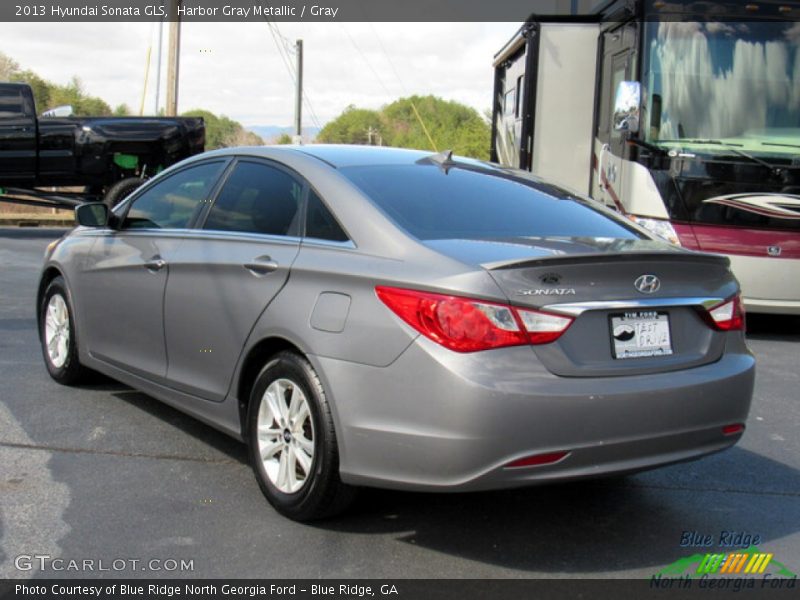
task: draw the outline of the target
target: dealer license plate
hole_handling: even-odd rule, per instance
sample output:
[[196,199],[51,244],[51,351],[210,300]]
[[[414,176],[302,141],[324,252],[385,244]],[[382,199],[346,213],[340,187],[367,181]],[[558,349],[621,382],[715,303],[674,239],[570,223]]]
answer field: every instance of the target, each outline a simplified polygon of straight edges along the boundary
[[610,319],[610,330],[612,341],[612,351],[615,359],[624,359],[671,355],[672,349],[668,314],[654,311],[635,311],[617,315],[612,315]]

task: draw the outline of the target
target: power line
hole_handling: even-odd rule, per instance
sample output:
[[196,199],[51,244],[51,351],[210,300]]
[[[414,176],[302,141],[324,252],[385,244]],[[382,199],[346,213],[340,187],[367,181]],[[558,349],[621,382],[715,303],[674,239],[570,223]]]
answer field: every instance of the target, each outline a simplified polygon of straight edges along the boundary
[[362,50],[361,49],[342,22],[339,22],[340,25],[353,46],[361,57],[364,62],[372,73],[387,95],[392,96],[393,94],[388,88],[381,78],[377,71],[373,67]]
[[[366,56],[345,27],[340,21],[340,25],[354,47],[360,55],[369,69],[386,93],[391,96],[392,94],[377,72],[370,63]],[[409,97],[409,102],[416,118],[419,122],[425,135],[434,151],[438,153],[438,148],[423,120],[413,100]],[[384,47],[373,26],[373,32],[380,45],[396,76],[404,94],[408,95],[407,91]]]
[[[281,59],[288,73],[293,84],[296,86],[297,78],[296,72],[290,57],[294,53],[294,49],[289,46],[289,40],[281,34],[277,24],[265,19]],[[304,103],[314,126],[321,130],[321,124],[312,105],[309,97],[304,89],[302,95]]]
[[391,59],[390,56],[382,42],[382,41],[372,23],[373,22],[368,22],[372,32],[377,41],[395,76],[404,92],[404,94],[408,95],[408,91],[397,70],[395,67],[394,63]]

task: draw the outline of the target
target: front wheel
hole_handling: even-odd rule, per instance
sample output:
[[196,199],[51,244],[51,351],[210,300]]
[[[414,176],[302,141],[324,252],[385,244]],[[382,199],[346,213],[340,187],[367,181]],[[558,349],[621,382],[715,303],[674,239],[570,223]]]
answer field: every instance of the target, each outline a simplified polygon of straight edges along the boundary
[[74,317],[74,313],[70,304],[70,298],[63,277],[56,277],[51,281],[46,290],[40,308],[40,338],[46,367],[52,378],[61,384],[70,385],[78,383],[86,378],[89,371],[79,362]]
[[321,382],[309,362],[293,352],[281,352],[268,362],[256,379],[251,392],[247,424],[247,436],[251,462],[260,487],[269,502],[283,515],[298,521],[306,521],[331,516],[344,510],[354,498],[354,489],[342,483],[339,476],[338,449],[333,421]]

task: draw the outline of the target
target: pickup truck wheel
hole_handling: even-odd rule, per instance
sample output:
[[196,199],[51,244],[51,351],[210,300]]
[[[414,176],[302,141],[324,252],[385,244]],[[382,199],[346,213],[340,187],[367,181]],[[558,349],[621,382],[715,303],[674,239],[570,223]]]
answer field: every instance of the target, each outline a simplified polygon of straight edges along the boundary
[[131,193],[141,185],[144,181],[143,179],[136,177],[119,180],[107,189],[102,201],[110,208],[114,208],[118,204]]

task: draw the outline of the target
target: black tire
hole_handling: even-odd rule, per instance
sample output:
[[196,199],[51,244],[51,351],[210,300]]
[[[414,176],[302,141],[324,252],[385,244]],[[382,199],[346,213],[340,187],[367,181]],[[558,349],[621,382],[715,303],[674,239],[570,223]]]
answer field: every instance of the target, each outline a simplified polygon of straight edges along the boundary
[[[251,463],[261,490],[272,506],[281,514],[296,521],[309,521],[332,516],[345,510],[355,498],[355,488],[342,483],[339,474],[339,456],[333,419],[319,378],[307,360],[293,352],[283,351],[274,356],[258,374],[251,391],[247,419],[247,440]],[[267,473],[258,438],[259,412],[266,403],[264,399],[268,387],[279,380],[288,381],[299,388],[305,398],[309,411],[305,426],[312,433],[314,450],[309,471],[299,489],[291,493],[280,490]],[[296,442],[293,438],[273,459],[288,451],[288,444]],[[293,461],[292,469],[296,474],[302,472]],[[271,412],[266,408],[265,417],[271,419]],[[275,420],[276,431],[281,429]],[[284,401],[288,407],[289,402],[284,395]]]
[[[59,276],[53,279],[48,285],[39,308],[39,327],[40,339],[45,365],[51,377],[58,382],[65,385],[73,385],[86,380],[92,371],[80,364],[78,355],[76,330],[71,298],[63,278]],[[48,311],[51,301],[55,296],[59,296],[63,301],[68,321],[66,327],[61,329],[69,336],[64,346],[66,350],[63,360],[59,357],[54,360],[48,351],[47,337],[48,317]]]
[[108,188],[103,198],[103,202],[111,209],[113,208],[136,189],[145,182],[143,178],[133,177],[119,180]]

